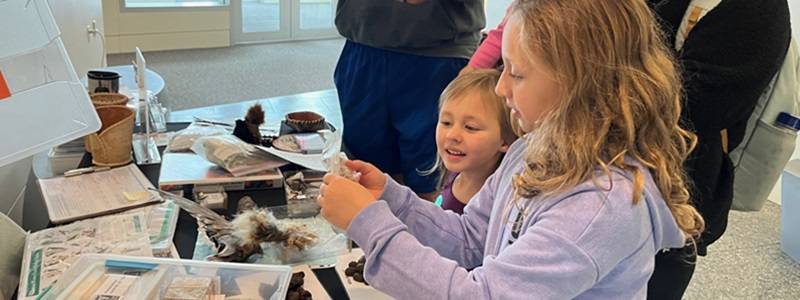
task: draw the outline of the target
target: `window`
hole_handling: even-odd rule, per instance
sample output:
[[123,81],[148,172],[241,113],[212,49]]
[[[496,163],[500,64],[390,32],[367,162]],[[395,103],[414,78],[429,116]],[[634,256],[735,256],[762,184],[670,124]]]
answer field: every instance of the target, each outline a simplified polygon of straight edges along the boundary
[[228,6],[228,0],[123,0],[124,8],[163,8],[186,7],[207,7]]

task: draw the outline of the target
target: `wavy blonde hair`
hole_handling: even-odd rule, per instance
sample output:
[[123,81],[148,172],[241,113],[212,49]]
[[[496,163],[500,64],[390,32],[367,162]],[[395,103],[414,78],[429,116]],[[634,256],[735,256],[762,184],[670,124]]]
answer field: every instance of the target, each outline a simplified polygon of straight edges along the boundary
[[529,58],[535,56],[551,70],[560,86],[562,97],[540,121],[533,139],[528,140],[525,169],[512,179],[518,198],[530,198],[537,195],[552,195],[591,180],[601,188],[596,176],[599,167],[610,179],[611,168],[615,167],[633,174],[633,204],[641,200],[645,183],[645,174],[635,165],[625,161],[626,157],[649,169],[657,186],[679,227],[686,235],[688,240],[698,236],[704,228],[703,218],[691,204],[683,163],[696,143],[696,137],[679,126],[682,90],[677,69],[651,11],[643,0],[520,0],[513,3],[512,16],[518,18],[520,26],[519,43],[521,52]]

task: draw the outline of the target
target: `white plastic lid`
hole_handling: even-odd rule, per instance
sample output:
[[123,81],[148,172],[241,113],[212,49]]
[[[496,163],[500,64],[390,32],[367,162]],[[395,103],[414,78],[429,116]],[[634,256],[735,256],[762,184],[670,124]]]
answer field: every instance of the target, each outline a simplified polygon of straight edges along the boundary
[[210,294],[223,295],[231,299],[258,299],[281,300],[285,299],[292,273],[292,268],[288,266],[236,263],[212,262],[100,254],[83,254],[65,273],[61,275],[53,286],[39,298],[46,300],[75,299],[74,294],[99,293],[99,289],[87,288],[88,286],[101,281],[103,275],[128,274],[136,277],[131,279],[130,286],[120,293],[130,297],[121,297],[125,299],[162,299],[176,280],[183,278],[210,281],[214,287],[209,292]]
[[101,124],[87,93],[79,81],[60,38],[58,28],[53,18],[46,0],[9,0],[0,2],[0,129],[0,166],[6,165],[34,154],[94,132],[100,129]]

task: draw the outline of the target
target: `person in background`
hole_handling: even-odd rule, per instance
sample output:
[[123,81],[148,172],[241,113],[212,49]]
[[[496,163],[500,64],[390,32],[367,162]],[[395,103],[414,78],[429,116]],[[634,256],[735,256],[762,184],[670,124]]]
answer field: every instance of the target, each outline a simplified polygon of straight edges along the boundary
[[334,81],[341,105],[344,127],[343,144],[354,158],[371,162],[399,178],[416,192],[430,200],[436,197],[437,174],[423,176],[417,171],[430,168],[436,155],[435,136],[438,98],[444,88],[466,64],[479,43],[481,29],[486,25],[482,0],[427,1],[423,0],[396,1],[390,0],[339,0],[337,6],[335,23],[339,33],[347,39],[334,72]]
[[503,37],[502,54],[505,68],[496,88],[528,135],[512,144],[499,167],[467,205],[462,216],[447,212],[423,200],[369,163],[350,161],[346,165],[362,174],[358,183],[332,173],[325,176],[319,199],[322,216],[347,233],[366,252],[365,276],[370,285],[398,299],[644,299],[657,250],[684,246],[703,230],[703,220],[690,203],[683,170],[683,162],[694,144],[694,135],[679,127],[681,94],[679,77],[673,59],[661,39],[654,17],[644,0],[519,0],[514,4]]
[[501,49],[502,37],[505,25],[507,21],[511,6],[509,6],[502,20],[495,29],[489,30],[485,38],[470,59],[468,64],[459,72],[461,74],[473,71],[479,69],[495,68],[501,61]]
[[[780,67],[787,51],[791,37],[789,9],[786,0],[722,0],[714,9],[702,8],[709,1],[675,0],[647,0],[657,15],[666,34],[665,43],[671,49],[676,49],[676,39],[683,42],[674,53],[680,66],[685,94],[682,119],[688,128],[697,135],[698,144],[685,164],[687,173],[693,184],[692,201],[706,221],[706,229],[698,240],[696,246],[662,252],[657,255],[655,269],[648,288],[648,299],[681,299],[694,272],[696,255],[706,256],[708,246],[720,238],[725,231],[733,196],[733,167],[727,151],[738,147],[743,138],[748,120],[760,96]],[[684,27],[688,30],[678,31],[685,15],[690,25]],[[688,18],[697,18],[700,13],[706,14],[697,22]]]

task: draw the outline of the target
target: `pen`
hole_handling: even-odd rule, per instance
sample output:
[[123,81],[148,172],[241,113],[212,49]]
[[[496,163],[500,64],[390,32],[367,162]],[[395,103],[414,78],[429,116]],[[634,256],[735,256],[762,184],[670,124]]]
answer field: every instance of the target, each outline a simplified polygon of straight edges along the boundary
[[85,174],[96,172],[105,171],[110,169],[110,167],[85,167],[87,168],[82,168],[70,170],[65,172],[64,175],[66,177],[70,177]]
[[227,123],[214,121],[205,119],[195,116],[194,115],[195,121],[202,123],[205,123],[215,125],[217,125],[229,127],[234,127],[234,125]]

